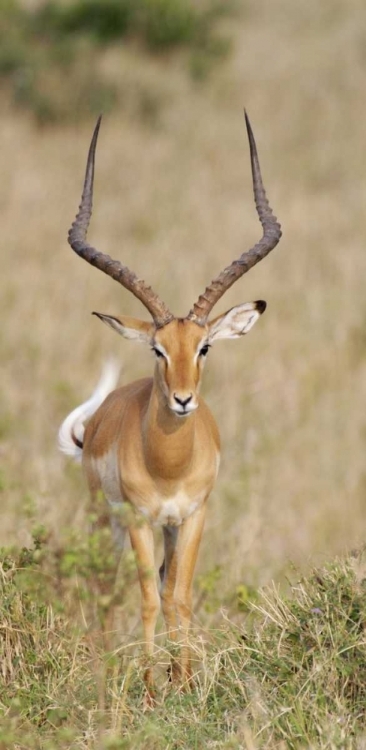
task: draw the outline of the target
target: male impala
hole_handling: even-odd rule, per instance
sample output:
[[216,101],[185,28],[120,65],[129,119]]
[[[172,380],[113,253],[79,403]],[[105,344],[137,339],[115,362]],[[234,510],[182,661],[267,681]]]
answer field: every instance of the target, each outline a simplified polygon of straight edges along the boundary
[[[209,347],[219,339],[240,337],[249,331],[264,311],[267,303],[258,301],[241,304],[212,320],[208,319],[213,307],[229,287],[276,246],[281,236],[281,229],[269,206],[263,186],[254,136],[248,118],[245,114],[250,150],[255,204],[264,233],[259,242],[221,272],[206,289],[184,319],[176,318],[148,285],[125,266],[90,246],[86,239],[92,208],[95,152],[100,124],[99,118],[91,141],[80,208],[69,232],[69,243],[76,253],[120,283],[137,297],[149,311],[152,321],[94,313],[123,337],[148,345],[155,352],[156,360],[153,377],[142,379],[110,392],[115,384],[103,379],[91,399],[69,415],[60,429],[60,449],[76,458],[81,454],[92,498],[101,491],[111,507],[127,502],[136,521],[129,521],[128,531],[137,562],[141,591],[143,627],[146,653],[150,657],[153,651],[155,628],[161,602],[169,639],[181,639],[180,665],[172,663],[172,678],[186,685],[191,677],[188,637],[192,610],[192,580],[206,513],[206,502],[215,482],[219,464],[220,448],[219,433],[209,409],[199,394],[202,372]],[[153,526],[163,527],[165,557],[160,570],[161,586],[160,597],[155,572]],[[117,547],[121,548],[124,531],[121,520],[114,516],[112,525]],[[144,675],[148,696],[154,695],[152,669],[150,663]],[[82,423],[89,419],[85,429]]]

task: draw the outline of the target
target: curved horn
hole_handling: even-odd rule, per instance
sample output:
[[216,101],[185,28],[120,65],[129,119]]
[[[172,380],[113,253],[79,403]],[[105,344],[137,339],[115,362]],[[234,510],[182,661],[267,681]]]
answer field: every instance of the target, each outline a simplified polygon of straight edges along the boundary
[[77,216],[68,233],[68,241],[74,251],[88,262],[113,278],[134,294],[150,312],[157,327],[162,327],[174,317],[166,306],[146,283],[118,261],[114,260],[109,256],[98,251],[87,243],[86,238],[92,211],[95,153],[101,120],[100,116],[95,127],[89,150],[81,202]]
[[239,259],[234,261],[215,278],[196,302],[187,317],[201,325],[205,323],[213,307],[230,286],[239,278],[267,255],[278,243],[282,234],[281,227],[268,203],[263,185],[256,145],[252,129],[246,111],[245,118],[250,148],[250,153],[254,195],[256,208],[263,230],[263,235],[260,241],[249,250],[241,255]]

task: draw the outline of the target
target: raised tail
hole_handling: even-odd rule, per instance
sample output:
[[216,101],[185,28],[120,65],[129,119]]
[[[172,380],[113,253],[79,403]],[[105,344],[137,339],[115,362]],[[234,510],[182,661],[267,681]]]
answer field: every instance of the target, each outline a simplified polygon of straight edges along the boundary
[[81,461],[83,447],[84,423],[87,419],[91,417],[103,402],[109,393],[115,389],[119,378],[120,368],[116,361],[111,359],[105,362],[103,366],[101,377],[95,390],[89,400],[79,406],[70,413],[61,425],[58,436],[59,449],[64,453],[72,457],[77,461]]

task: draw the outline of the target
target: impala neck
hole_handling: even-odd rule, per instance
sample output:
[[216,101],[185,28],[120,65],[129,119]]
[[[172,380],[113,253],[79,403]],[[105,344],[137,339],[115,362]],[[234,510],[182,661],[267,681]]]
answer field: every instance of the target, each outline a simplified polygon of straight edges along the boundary
[[146,464],[151,475],[169,480],[182,477],[189,469],[192,459],[194,443],[196,412],[186,417],[178,417],[169,408],[155,378],[154,379],[150,400],[144,419],[143,428],[143,441]]

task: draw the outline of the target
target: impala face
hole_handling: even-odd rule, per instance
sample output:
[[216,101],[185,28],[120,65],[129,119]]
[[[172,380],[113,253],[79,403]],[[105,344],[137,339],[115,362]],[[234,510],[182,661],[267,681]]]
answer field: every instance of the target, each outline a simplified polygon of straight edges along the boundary
[[208,327],[202,327],[188,320],[176,319],[156,332],[153,339],[152,346],[156,359],[156,375],[161,391],[164,395],[168,406],[178,417],[185,417],[192,413],[198,406],[198,396],[204,364],[210,346]]

